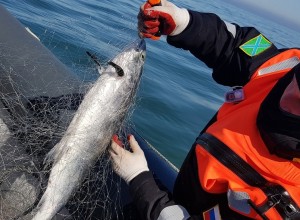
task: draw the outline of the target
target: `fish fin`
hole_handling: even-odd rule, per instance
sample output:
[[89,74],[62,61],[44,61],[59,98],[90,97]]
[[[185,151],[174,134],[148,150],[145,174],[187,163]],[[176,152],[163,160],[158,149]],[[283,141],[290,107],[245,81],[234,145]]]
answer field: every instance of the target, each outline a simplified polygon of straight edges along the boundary
[[100,67],[98,67],[97,70],[100,75],[102,75],[103,71],[104,73],[105,68],[102,66]]
[[98,57],[94,54],[92,54],[88,51],[86,51],[87,55],[99,66],[102,66],[100,62]]
[[46,155],[43,162],[44,168],[45,169],[52,167],[50,166],[54,160],[53,156],[54,154],[54,152],[52,148]]
[[53,167],[55,163],[60,160],[61,156],[62,155],[64,150],[63,145],[64,144],[59,143],[55,145],[46,155],[43,162],[44,166],[44,168],[46,168],[50,167],[51,164],[53,164]]
[[101,75],[104,70],[104,68],[101,63],[98,57],[94,54],[92,54],[88,51],[86,51],[87,55],[96,63],[97,67],[97,69],[100,75]]

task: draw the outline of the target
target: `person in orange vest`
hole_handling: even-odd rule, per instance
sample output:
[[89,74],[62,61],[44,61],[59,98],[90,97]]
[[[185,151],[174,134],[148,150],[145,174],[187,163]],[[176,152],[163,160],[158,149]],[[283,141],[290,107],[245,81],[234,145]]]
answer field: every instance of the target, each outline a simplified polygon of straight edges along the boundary
[[146,159],[134,137],[130,135],[129,142],[133,152],[120,148],[118,137],[114,135],[110,150],[114,170],[128,183],[137,208],[141,214],[141,219],[202,219],[206,220],[219,219],[241,220],[246,219],[300,219],[300,83],[300,49],[278,49],[274,44],[255,28],[251,27],[244,27],[221,20],[217,15],[210,13],[202,13],[181,8],[166,0],[161,0],[161,5],[152,7],[149,3],[143,3],[138,18],[138,29],[141,37],[154,39],[162,35],[167,35],[167,41],[170,45],[187,50],[213,70],[212,77],[218,83],[233,88],[226,95],[226,100],[217,113],[199,135],[186,158],[179,172],[172,194],[159,188],[156,184],[151,173],[148,168]]

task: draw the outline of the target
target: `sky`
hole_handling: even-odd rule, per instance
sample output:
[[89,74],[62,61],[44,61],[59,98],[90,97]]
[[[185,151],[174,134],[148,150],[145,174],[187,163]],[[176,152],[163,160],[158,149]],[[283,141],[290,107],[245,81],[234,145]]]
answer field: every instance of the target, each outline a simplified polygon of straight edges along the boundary
[[289,26],[289,27],[293,28],[293,27],[299,31],[300,31],[300,0],[226,0],[229,2],[239,7],[241,7],[250,11],[258,14],[262,16],[265,16],[272,19],[273,20]]

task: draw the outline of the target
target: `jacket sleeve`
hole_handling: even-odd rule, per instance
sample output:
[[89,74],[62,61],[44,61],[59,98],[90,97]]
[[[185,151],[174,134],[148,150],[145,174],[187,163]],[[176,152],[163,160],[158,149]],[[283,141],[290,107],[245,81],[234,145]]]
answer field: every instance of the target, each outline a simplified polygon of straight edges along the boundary
[[228,86],[241,86],[248,82],[254,71],[267,60],[279,53],[277,48],[267,39],[272,44],[261,52],[254,56],[246,54],[240,47],[247,42],[255,38],[261,34],[259,31],[252,27],[243,27],[223,21],[217,15],[210,13],[202,13],[189,10],[191,20],[190,21],[186,29],[179,35],[167,37],[167,42],[176,47],[188,50],[196,57],[205,63],[209,67],[213,69],[213,76],[214,80],[221,84]]
[[202,216],[190,216],[184,207],[178,205],[173,201],[171,193],[164,189],[161,189],[156,182],[151,172],[147,171],[140,174],[131,181],[129,186],[131,195],[133,196],[133,200],[141,218],[147,220],[157,220],[155,219],[164,220],[191,220],[196,219],[200,220],[203,219]]

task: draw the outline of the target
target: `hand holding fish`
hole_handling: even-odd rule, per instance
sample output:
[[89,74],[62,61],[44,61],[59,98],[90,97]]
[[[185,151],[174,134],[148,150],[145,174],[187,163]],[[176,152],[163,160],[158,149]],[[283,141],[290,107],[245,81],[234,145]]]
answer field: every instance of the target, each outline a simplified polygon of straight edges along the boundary
[[114,135],[113,138],[109,151],[112,159],[113,164],[113,168],[116,173],[129,184],[131,180],[139,174],[145,171],[149,171],[149,170],[146,159],[144,155],[144,153],[135,139],[133,135],[130,135],[128,139],[132,150],[132,152],[129,151],[125,149],[121,146],[121,143],[116,135]]
[[177,6],[172,3],[165,0],[161,0],[160,5],[153,6],[148,2],[144,3],[141,7],[138,17],[138,30],[141,37],[149,38],[153,38],[158,32],[163,35],[168,35],[172,36],[177,35],[183,32],[183,30],[187,27],[190,20],[190,15],[187,9],[177,7]]

